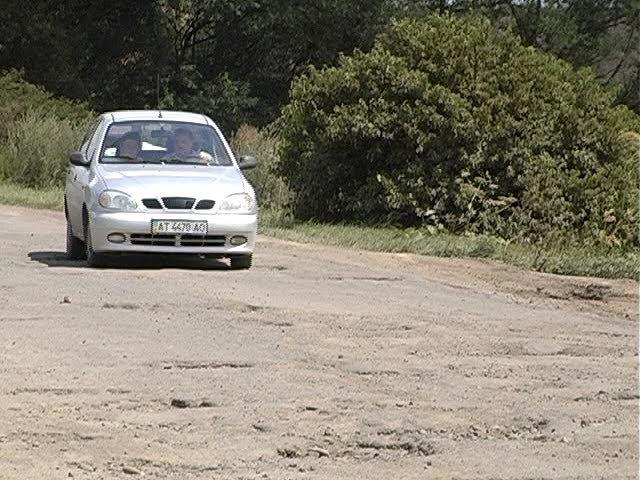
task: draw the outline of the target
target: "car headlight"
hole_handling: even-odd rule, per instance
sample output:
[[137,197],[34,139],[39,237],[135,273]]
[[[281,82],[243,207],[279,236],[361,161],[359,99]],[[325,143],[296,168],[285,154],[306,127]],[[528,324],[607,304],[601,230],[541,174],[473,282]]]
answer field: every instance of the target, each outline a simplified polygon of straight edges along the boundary
[[100,195],[98,199],[99,204],[104,208],[110,210],[127,212],[132,211],[136,211],[138,208],[136,201],[131,197],[125,193],[113,190],[105,190]]
[[219,213],[248,214],[252,214],[256,213],[257,206],[254,198],[248,194],[244,193],[240,194],[234,194],[226,197],[221,203],[218,210]]

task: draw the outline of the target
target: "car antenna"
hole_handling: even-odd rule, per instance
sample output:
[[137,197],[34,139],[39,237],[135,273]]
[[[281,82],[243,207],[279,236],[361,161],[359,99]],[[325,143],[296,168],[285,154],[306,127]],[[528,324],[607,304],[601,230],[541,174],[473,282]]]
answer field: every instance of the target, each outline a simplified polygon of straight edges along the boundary
[[158,117],[163,119],[162,114],[160,107],[160,74],[158,71],[157,76],[157,86],[156,90],[157,96],[157,101]]

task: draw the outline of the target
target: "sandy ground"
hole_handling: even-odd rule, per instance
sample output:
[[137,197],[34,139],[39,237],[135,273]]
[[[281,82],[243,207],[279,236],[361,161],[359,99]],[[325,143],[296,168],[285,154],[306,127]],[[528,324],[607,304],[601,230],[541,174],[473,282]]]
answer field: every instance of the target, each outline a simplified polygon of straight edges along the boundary
[[111,479],[143,477],[158,479],[424,479],[636,479],[638,474],[638,286],[636,282],[562,277],[526,272],[494,262],[383,254],[287,242],[261,237],[251,271],[229,271],[223,262],[183,259],[159,262],[129,257],[119,269],[92,270],[63,258],[64,224],[61,214],[0,206],[0,479]]

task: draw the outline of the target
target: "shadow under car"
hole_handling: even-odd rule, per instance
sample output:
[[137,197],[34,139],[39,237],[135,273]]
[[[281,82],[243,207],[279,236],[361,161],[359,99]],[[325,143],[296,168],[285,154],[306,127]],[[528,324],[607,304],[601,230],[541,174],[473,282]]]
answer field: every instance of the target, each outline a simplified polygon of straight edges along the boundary
[[[126,254],[113,254],[108,257],[107,269],[147,269],[151,270],[168,269],[213,270],[228,270],[230,265],[219,259],[187,254],[148,254],[128,253]],[[28,254],[30,259],[51,267],[83,268],[87,268],[85,260],[70,260],[64,251],[33,251]]]

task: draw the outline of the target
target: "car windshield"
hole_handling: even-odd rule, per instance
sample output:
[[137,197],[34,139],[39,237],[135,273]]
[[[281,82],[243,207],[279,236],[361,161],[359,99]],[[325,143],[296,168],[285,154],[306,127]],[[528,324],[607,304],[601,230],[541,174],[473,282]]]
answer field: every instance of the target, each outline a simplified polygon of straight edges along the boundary
[[220,136],[211,126],[184,122],[152,121],[132,121],[113,123],[107,131],[100,158],[101,163],[119,164],[130,163],[150,163],[162,165],[171,164],[210,165],[219,165],[228,166],[232,165],[230,157]]

